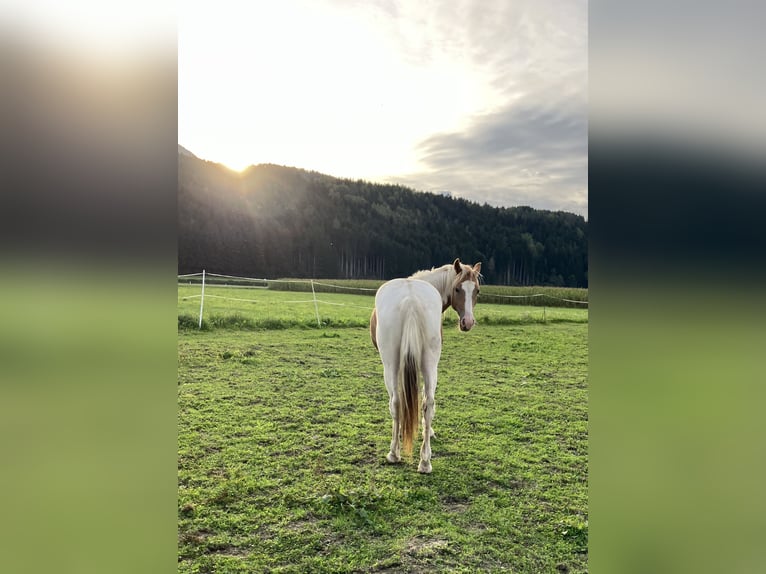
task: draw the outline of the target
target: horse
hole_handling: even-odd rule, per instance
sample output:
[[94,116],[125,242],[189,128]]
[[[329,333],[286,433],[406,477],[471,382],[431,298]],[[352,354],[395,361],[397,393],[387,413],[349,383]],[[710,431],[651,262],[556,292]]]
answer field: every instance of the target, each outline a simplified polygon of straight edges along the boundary
[[379,352],[384,368],[384,379],[389,397],[389,410],[393,420],[390,450],[385,459],[390,463],[400,463],[402,450],[407,457],[411,457],[414,438],[418,431],[420,394],[419,371],[423,379],[422,423],[423,435],[418,472],[432,473],[430,440],[434,435],[432,424],[435,407],[435,392],[437,380],[437,370],[442,348],[442,313],[451,305],[459,315],[459,331],[468,332],[475,324],[473,310],[479,293],[480,263],[471,266],[462,264],[458,258],[451,264],[418,272],[405,279],[394,279],[383,284],[377,291],[370,323],[370,333],[373,344]]

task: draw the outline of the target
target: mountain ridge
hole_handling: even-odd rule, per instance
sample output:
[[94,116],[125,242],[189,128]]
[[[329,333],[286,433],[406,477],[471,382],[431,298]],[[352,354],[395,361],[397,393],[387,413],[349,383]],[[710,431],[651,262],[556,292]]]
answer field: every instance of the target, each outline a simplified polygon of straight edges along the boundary
[[587,222],[582,216],[562,211],[539,210],[527,206],[496,207],[438,193],[420,192],[404,186],[341,178],[302,168],[258,163],[238,173],[221,164],[204,160],[179,145],[178,227],[179,231],[179,273],[194,272],[204,267],[210,271],[261,276],[389,278],[452,261],[456,256],[470,263],[482,260],[484,277],[489,283],[587,286]]

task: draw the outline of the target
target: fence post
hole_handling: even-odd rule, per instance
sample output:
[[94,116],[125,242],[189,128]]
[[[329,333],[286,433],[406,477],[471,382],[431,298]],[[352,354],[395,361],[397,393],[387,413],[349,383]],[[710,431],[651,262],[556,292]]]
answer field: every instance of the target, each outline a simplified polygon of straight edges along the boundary
[[202,326],[203,314],[204,299],[205,281],[205,271],[203,268],[202,277],[202,288],[200,302],[199,326],[200,330]]
[[321,327],[320,316],[319,317],[318,306],[314,288],[314,283],[312,278],[311,280],[311,284],[312,292],[314,303],[316,316],[318,327],[322,328]]

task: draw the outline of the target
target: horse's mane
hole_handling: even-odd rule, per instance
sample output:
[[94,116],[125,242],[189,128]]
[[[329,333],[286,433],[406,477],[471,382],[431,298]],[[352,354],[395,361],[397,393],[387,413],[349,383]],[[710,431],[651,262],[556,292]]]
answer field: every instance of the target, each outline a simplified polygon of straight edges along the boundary
[[[413,279],[419,279],[426,275],[430,275],[437,272],[444,272],[445,278],[452,278],[452,275],[456,275],[451,271],[454,271],[453,264],[446,264],[439,267],[433,267],[429,270],[420,270],[410,276]],[[461,263],[461,267],[463,272],[460,276],[461,281],[471,277],[475,277],[480,283],[484,276],[480,273],[475,273],[470,265]]]
[[446,264],[439,267],[433,267],[429,270],[421,270],[416,272],[409,277],[413,279],[417,279],[425,275],[429,275],[435,272],[440,271],[446,271],[453,268],[453,264]]
[[474,272],[471,266],[461,263],[462,274],[458,275],[455,273],[454,264],[448,264],[438,267],[433,267],[429,270],[422,270],[417,272],[410,276],[411,279],[420,279],[425,280],[432,284],[442,296],[443,301],[445,305],[449,303],[453,285],[466,280],[475,278],[477,282],[480,282],[482,277],[480,273]]

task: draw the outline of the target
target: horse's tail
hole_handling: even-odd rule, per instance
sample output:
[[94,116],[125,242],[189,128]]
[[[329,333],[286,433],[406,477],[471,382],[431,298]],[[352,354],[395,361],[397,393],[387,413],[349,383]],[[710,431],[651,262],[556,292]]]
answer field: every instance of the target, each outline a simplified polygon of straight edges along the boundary
[[400,347],[399,364],[397,384],[398,406],[398,418],[400,423],[402,440],[402,448],[406,456],[411,456],[414,437],[417,435],[420,416],[420,403],[418,373],[421,367],[423,341],[422,314],[416,301],[405,299],[401,302],[401,307],[404,317]]

